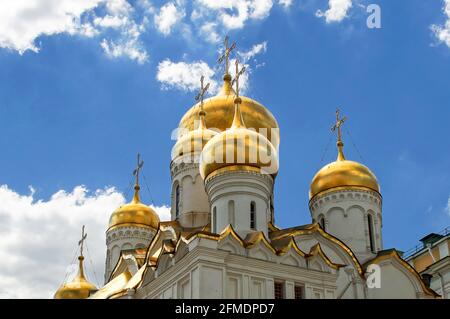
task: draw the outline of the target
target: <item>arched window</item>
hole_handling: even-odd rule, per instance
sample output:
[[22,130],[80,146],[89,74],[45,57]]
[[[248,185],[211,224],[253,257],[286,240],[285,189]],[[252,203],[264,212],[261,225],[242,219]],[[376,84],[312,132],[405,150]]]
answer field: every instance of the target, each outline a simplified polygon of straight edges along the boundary
[[370,245],[370,249],[372,253],[376,253],[375,248],[374,241],[374,237],[373,220],[372,215],[368,214],[367,217],[368,225],[369,237]]
[[230,200],[228,203],[228,223],[233,226],[234,226],[235,220],[235,204],[233,200]]
[[250,229],[252,229],[252,230],[256,229],[256,207],[255,202],[252,201],[250,204]]
[[323,216],[321,218],[320,216],[319,223],[322,229],[326,231],[326,226],[325,219]]
[[180,197],[180,187],[181,186],[177,185],[175,191],[175,209],[176,217],[180,216],[179,215],[179,211]]
[[217,233],[217,219],[216,221],[217,214],[217,210],[215,206],[214,205],[213,210],[212,221],[211,221],[213,233]]

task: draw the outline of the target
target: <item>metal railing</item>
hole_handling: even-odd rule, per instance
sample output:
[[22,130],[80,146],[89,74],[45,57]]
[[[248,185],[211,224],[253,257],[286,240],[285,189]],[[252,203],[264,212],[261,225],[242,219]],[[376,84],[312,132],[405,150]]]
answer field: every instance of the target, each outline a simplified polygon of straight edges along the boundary
[[[423,244],[419,244],[403,253],[403,259],[406,259],[411,256],[424,249],[424,245]],[[439,235],[446,236],[450,234],[450,225],[439,232],[437,234]]]

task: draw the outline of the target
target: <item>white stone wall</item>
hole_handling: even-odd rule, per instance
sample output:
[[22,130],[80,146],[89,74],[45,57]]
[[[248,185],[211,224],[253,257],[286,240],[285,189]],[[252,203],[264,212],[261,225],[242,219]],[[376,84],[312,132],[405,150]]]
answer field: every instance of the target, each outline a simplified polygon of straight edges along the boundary
[[[270,200],[273,189],[273,180],[270,175],[244,171],[235,171],[231,172],[225,172],[207,179],[205,187],[209,197],[211,205],[212,232],[219,233],[231,223],[237,233],[243,238],[250,232],[255,230],[262,231],[268,238],[268,230],[267,226],[271,217],[270,204]],[[250,215],[252,202],[254,203],[255,213],[255,228],[251,229]]]
[[128,226],[118,227],[111,230],[107,231],[106,238],[107,252],[105,266],[105,284],[109,278],[121,255],[121,251],[130,249],[147,248],[156,231],[148,227]]
[[[180,157],[171,163],[171,176],[172,180],[171,201],[171,214],[172,220],[178,219],[181,225],[185,227],[199,227],[207,225],[210,220],[210,206],[208,197],[205,191],[204,184],[199,172],[198,157],[191,157],[191,155],[186,155],[186,157]],[[178,217],[176,214],[176,187],[180,186],[179,213]]]
[[[375,257],[374,253],[383,249],[382,240],[382,200],[379,194],[370,190],[341,189],[324,194],[313,199],[310,203],[310,211],[312,216],[313,222],[320,222],[323,217],[325,221],[325,230],[332,235],[338,238],[351,248],[362,264],[370,258]],[[369,213],[372,216],[374,252],[371,251],[369,234],[368,217]]]
[[283,282],[284,298],[291,299],[295,296],[294,289],[296,285],[304,288],[304,298],[310,299],[319,298],[336,298],[336,274],[325,271],[319,271],[291,265],[281,264],[277,261],[270,261],[234,255],[221,250],[200,248],[191,252],[177,263],[168,268],[149,283],[139,290],[137,298],[160,299],[209,299],[214,298],[247,299],[251,298],[258,299],[274,299],[274,282]]

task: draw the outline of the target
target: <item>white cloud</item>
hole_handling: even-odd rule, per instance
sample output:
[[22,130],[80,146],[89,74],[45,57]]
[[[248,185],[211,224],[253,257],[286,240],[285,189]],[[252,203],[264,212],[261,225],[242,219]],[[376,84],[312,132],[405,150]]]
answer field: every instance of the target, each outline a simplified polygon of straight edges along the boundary
[[94,8],[105,0],[88,0],[84,1],[62,0],[21,0],[17,1],[0,1],[0,47],[12,49],[17,51],[21,54],[27,50],[38,52],[39,50],[35,43],[36,38],[42,35],[51,35],[63,33],[75,34],[80,33],[81,21],[82,14]]
[[128,20],[126,16],[115,16],[107,15],[103,17],[96,17],[93,21],[94,25],[97,26],[105,28],[112,28],[116,29],[125,26],[128,22]]
[[[215,73],[213,68],[203,61],[198,61],[190,63],[182,62],[174,62],[168,59],[166,59],[159,63],[156,79],[162,84],[162,90],[174,89],[178,89],[191,92],[199,89],[200,83],[200,78],[203,74],[205,81],[210,83],[210,88],[209,93],[213,94],[217,93],[221,85],[219,82],[214,79]],[[237,53],[241,57],[239,69],[245,66],[246,71],[240,78],[240,93],[244,94],[249,89],[249,76],[252,72],[252,68],[248,62],[257,55],[266,52],[267,48],[267,41],[253,45],[250,50]],[[235,65],[236,59],[230,59],[230,66],[229,71],[233,79],[236,73]],[[265,65],[263,64],[256,64],[256,68]]]
[[[134,9],[127,0],[85,0],[81,1],[65,0],[20,0],[16,1],[0,1],[0,48],[5,48],[17,51],[21,54],[28,50],[38,53],[40,48],[36,43],[39,37],[60,34],[76,35],[88,37],[93,37],[99,35],[106,29],[116,30],[114,34],[109,34],[108,39],[102,39],[101,45],[107,55],[111,57],[125,56],[142,63],[148,59],[148,55],[139,39],[140,34],[145,30],[145,14],[142,22],[137,22],[133,17]],[[104,15],[98,17],[93,9],[104,9]]]
[[450,46],[450,0],[444,0],[444,6],[443,10],[445,15],[446,15],[447,19],[444,26],[434,25],[430,26],[434,34],[439,41],[446,44],[449,48]]
[[113,58],[126,57],[136,61],[141,64],[148,60],[148,54],[145,50],[140,48],[139,44],[136,39],[132,38],[127,40],[116,42],[109,40],[103,39],[100,45],[103,49],[105,53],[108,57]]
[[197,0],[197,4],[196,8],[193,12],[191,18],[196,19],[204,18],[205,19],[211,19],[208,21],[220,21],[225,28],[230,29],[239,29],[244,27],[245,23],[251,20],[261,20],[268,17],[273,6],[273,0]]
[[213,22],[208,22],[206,23],[200,27],[200,35],[209,42],[212,43],[218,43],[221,39],[219,35],[216,30],[217,30],[217,23]]
[[183,8],[178,6],[178,7],[172,2],[168,2],[160,9],[159,13],[155,15],[154,19],[156,28],[157,27],[158,31],[167,36],[171,33],[172,27],[181,21],[185,17],[185,12]]
[[214,72],[205,61],[199,61],[191,63],[181,62],[172,62],[169,58],[159,63],[156,77],[158,81],[162,83],[162,89],[169,89],[174,88],[186,91],[196,91],[200,85],[200,79],[202,75],[205,77],[205,82],[210,83],[210,93],[217,92],[218,84],[213,78]]
[[244,62],[248,61],[257,55],[261,53],[265,53],[267,49],[267,41],[264,41],[264,42],[257,44],[253,45],[253,46],[249,51],[243,52],[238,51],[239,56],[243,59]]
[[[0,189],[0,230],[0,257],[3,262],[0,272],[0,279],[2,286],[0,293],[0,298],[51,298],[63,280],[67,271],[74,268],[69,266],[74,257],[82,225],[86,225],[88,250],[85,250],[85,265],[89,279],[95,283],[97,278],[101,285],[103,278],[105,251],[105,232],[110,214],[119,206],[124,203],[124,196],[114,188],[107,188],[90,192],[83,186],[77,186],[71,192],[59,191],[54,194],[47,200],[37,199],[33,189],[26,195],[19,194],[4,184]],[[170,215],[168,207],[163,206],[155,209],[165,221]],[[91,263],[91,258],[95,268],[95,276]]]
[[324,12],[320,11],[322,10],[317,10],[316,15],[318,17],[325,17],[326,22],[328,23],[335,22],[339,22],[346,18],[348,12],[352,6],[352,0],[329,0],[329,9]]

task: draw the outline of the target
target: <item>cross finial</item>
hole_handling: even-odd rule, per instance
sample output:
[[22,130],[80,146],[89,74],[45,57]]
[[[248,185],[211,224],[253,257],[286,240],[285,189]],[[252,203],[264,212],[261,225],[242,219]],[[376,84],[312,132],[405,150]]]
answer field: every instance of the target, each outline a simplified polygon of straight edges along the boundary
[[230,37],[226,36],[224,41],[225,49],[223,54],[219,57],[218,62],[220,64],[224,62],[225,62],[225,75],[228,75],[229,73],[229,57],[232,50],[235,49],[236,45],[236,44],[234,41],[230,47],[229,44],[229,38]]
[[244,65],[240,71],[239,68],[239,61],[237,58],[235,62],[236,70],[236,74],[234,80],[233,78],[231,85],[236,84],[236,90],[235,88],[236,95],[236,99],[240,98],[239,97],[239,80],[240,76],[244,73],[246,69]]
[[337,131],[337,140],[338,142],[342,142],[342,136],[341,127],[343,124],[347,119],[347,117],[345,116],[341,118],[340,117],[340,110],[338,109],[336,109],[336,121],[334,125],[333,125],[331,129],[333,132]]
[[78,243],[78,244],[80,247],[80,256],[83,257],[83,255],[84,241],[85,241],[87,237],[87,233],[85,233],[85,225],[83,225],[82,228],[82,233],[81,238]]
[[202,112],[203,110],[203,102],[204,96],[209,88],[210,84],[211,83],[207,83],[205,87],[204,84],[204,76],[202,75],[200,79],[200,83],[201,83],[200,89],[198,93],[195,98],[196,101],[200,101],[200,106]]
[[344,145],[342,141],[342,136],[341,127],[346,120],[347,120],[347,116],[341,117],[340,116],[340,110],[336,108],[336,121],[334,125],[333,125],[331,129],[333,132],[337,131],[337,136],[338,156],[338,160],[345,160],[345,157],[343,153],[343,147]]
[[141,170],[144,163],[140,158],[140,154],[138,152],[137,157],[137,165],[133,172],[133,174],[135,177],[135,187],[139,187],[139,176],[140,170]]

